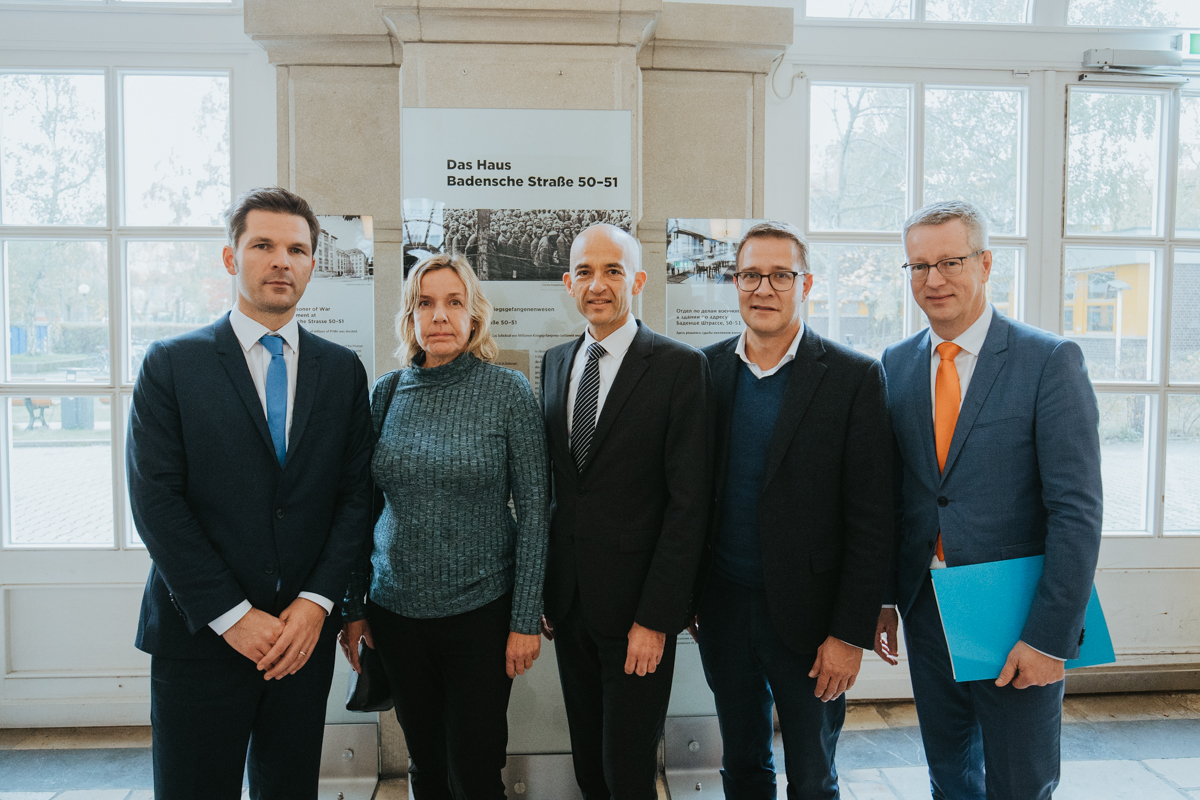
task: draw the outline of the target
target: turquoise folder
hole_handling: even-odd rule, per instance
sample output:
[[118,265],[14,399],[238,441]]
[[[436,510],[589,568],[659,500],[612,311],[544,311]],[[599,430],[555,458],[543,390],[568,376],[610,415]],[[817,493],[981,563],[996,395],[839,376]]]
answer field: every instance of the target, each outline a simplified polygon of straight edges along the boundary
[[[1011,649],[1020,639],[1043,569],[1044,555],[934,570],[931,575],[951,658],[956,681],[995,680],[999,675]],[[1113,645],[1094,585],[1085,616],[1084,637],[1078,658],[1066,661],[1066,669],[1116,662]]]

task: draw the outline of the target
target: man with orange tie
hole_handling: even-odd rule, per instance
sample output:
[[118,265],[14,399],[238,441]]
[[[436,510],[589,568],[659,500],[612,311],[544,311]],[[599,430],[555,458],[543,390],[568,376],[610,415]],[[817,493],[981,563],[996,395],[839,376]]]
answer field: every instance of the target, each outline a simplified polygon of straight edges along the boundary
[[[932,204],[916,212],[905,224],[906,271],[915,300],[928,317],[931,327],[887,348],[883,358],[898,458],[897,554],[878,628],[874,650],[885,660],[896,665],[898,615],[904,618],[909,667],[934,798],[956,800],[1049,800],[1059,780],[1064,660],[1077,657],[1100,544],[1102,505],[1097,405],[1080,348],[1070,340],[1004,317],[987,303],[985,286],[992,266],[985,218],[975,206],[958,201]],[[1044,554],[1044,570],[1020,638],[997,680],[955,682],[930,577],[931,570]]]

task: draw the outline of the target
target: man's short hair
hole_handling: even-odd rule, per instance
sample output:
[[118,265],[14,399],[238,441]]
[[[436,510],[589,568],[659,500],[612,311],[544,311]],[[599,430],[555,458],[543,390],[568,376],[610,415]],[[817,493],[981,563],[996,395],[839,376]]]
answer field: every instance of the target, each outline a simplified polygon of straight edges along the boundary
[[915,226],[935,226],[944,224],[956,219],[962,220],[967,229],[969,245],[973,250],[984,250],[988,248],[989,237],[987,220],[980,208],[968,202],[959,200],[951,200],[932,203],[920,208],[903,225],[902,240],[906,245],[908,232]]
[[236,251],[238,241],[245,232],[247,217],[250,211],[257,210],[299,216],[305,220],[310,230],[311,250],[315,255],[320,229],[320,225],[308,202],[298,195],[280,187],[262,187],[247,191],[238,197],[223,215],[228,243]]
[[754,238],[765,238],[786,240],[792,243],[795,256],[794,260],[799,262],[802,268],[798,271],[805,273],[809,272],[808,261],[808,245],[801,231],[795,226],[789,223],[780,221],[764,221],[753,226],[746,232],[738,246],[735,256],[735,263],[740,270],[740,259],[741,253],[747,242]]

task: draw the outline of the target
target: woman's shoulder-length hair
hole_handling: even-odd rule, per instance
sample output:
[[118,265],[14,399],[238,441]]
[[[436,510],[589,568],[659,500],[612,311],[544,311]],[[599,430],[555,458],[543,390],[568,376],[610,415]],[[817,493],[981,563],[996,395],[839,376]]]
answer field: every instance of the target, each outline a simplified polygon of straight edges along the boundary
[[499,356],[499,348],[490,334],[492,306],[485,296],[480,282],[468,263],[461,255],[433,254],[414,265],[405,281],[401,294],[400,307],[395,318],[395,331],[400,344],[394,353],[403,368],[411,365],[423,351],[416,337],[414,315],[419,304],[421,279],[430,272],[442,269],[452,270],[462,281],[466,290],[466,305],[472,321],[472,330],[465,350],[486,362],[494,361]]

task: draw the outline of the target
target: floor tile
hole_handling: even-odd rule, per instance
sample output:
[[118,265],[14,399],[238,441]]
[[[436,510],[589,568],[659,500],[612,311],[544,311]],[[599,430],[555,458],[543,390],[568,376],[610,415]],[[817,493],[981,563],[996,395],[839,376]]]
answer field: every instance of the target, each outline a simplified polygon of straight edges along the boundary
[[151,730],[149,726],[127,726],[122,727],[68,728],[34,729],[12,749],[18,750],[132,748],[140,747],[147,748],[151,747]]
[[0,800],[49,800],[54,796],[55,792],[10,792],[0,791]]
[[1105,740],[1114,750],[1117,758],[1139,760],[1154,758],[1188,758],[1197,756],[1200,740],[1200,720],[1154,720],[1122,722],[1095,726],[1103,732]]
[[1144,721],[1187,717],[1191,714],[1185,711],[1182,702],[1167,702],[1157,693],[1131,693],[1129,694],[1081,695],[1068,696],[1064,700],[1064,712],[1069,711],[1073,722],[1077,716],[1088,722]]
[[843,727],[844,731],[880,729],[890,727],[887,722],[874,704],[860,704],[856,703],[847,705],[846,719]]
[[1143,761],[1145,766],[1181,787],[1189,789],[1200,789],[1200,757],[1192,758],[1160,759],[1147,759]]
[[126,795],[133,789],[152,789],[152,764],[150,750],[145,748],[16,750],[0,751],[0,782],[6,791],[43,792],[81,789],[96,790],[112,790],[123,789]]
[[107,790],[88,789],[84,790],[72,790],[64,791],[54,796],[54,800],[126,800],[130,792],[130,789],[111,789]]
[[1164,692],[1157,695],[1173,712],[1172,718],[1200,718],[1200,692]]
[[0,728],[0,750],[7,750],[12,749],[21,741],[29,735],[30,729],[8,729]]
[[912,766],[923,765],[925,761],[918,728],[888,728],[875,730],[845,732],[840,736],[836,756],[836,763],[839,771],[872,768]]
[[846,794],[856,800],[896,800],[896,796],[891,790],[879,770],[869,769],[865,770],[851,770],[842,774],[840,782]]
[[126,800],[153,800],[153,790],[134,790]]
[[1063,763],[1061,784],[1055,794],[1055,800],[1140,800],[1180,800],[1180,793],[1137,761],[1082,761]]
[[908,767],[886,768],[881,771],[896,795],[901,800],[929,800],[931,796],[931,790],[928,769],[923,767]]
[[900,728],[914,727],[918,726],[918,721],[915,706],[912,702],[900,702],[896,703],[876,703],[877,712],[885,719],[889,727]]
[[1200,800],[1200,790],[1195,790],[1188,793],[1193,800]]
[[1109,733],[1112,727],[1129,723],[1114,723],[1104,724],[1079,723],[1075,724],[1064,724],[1061,729],[1060,741],[1062,761],[1120,760],[1131,756],[1124,756],[1113,747]]

